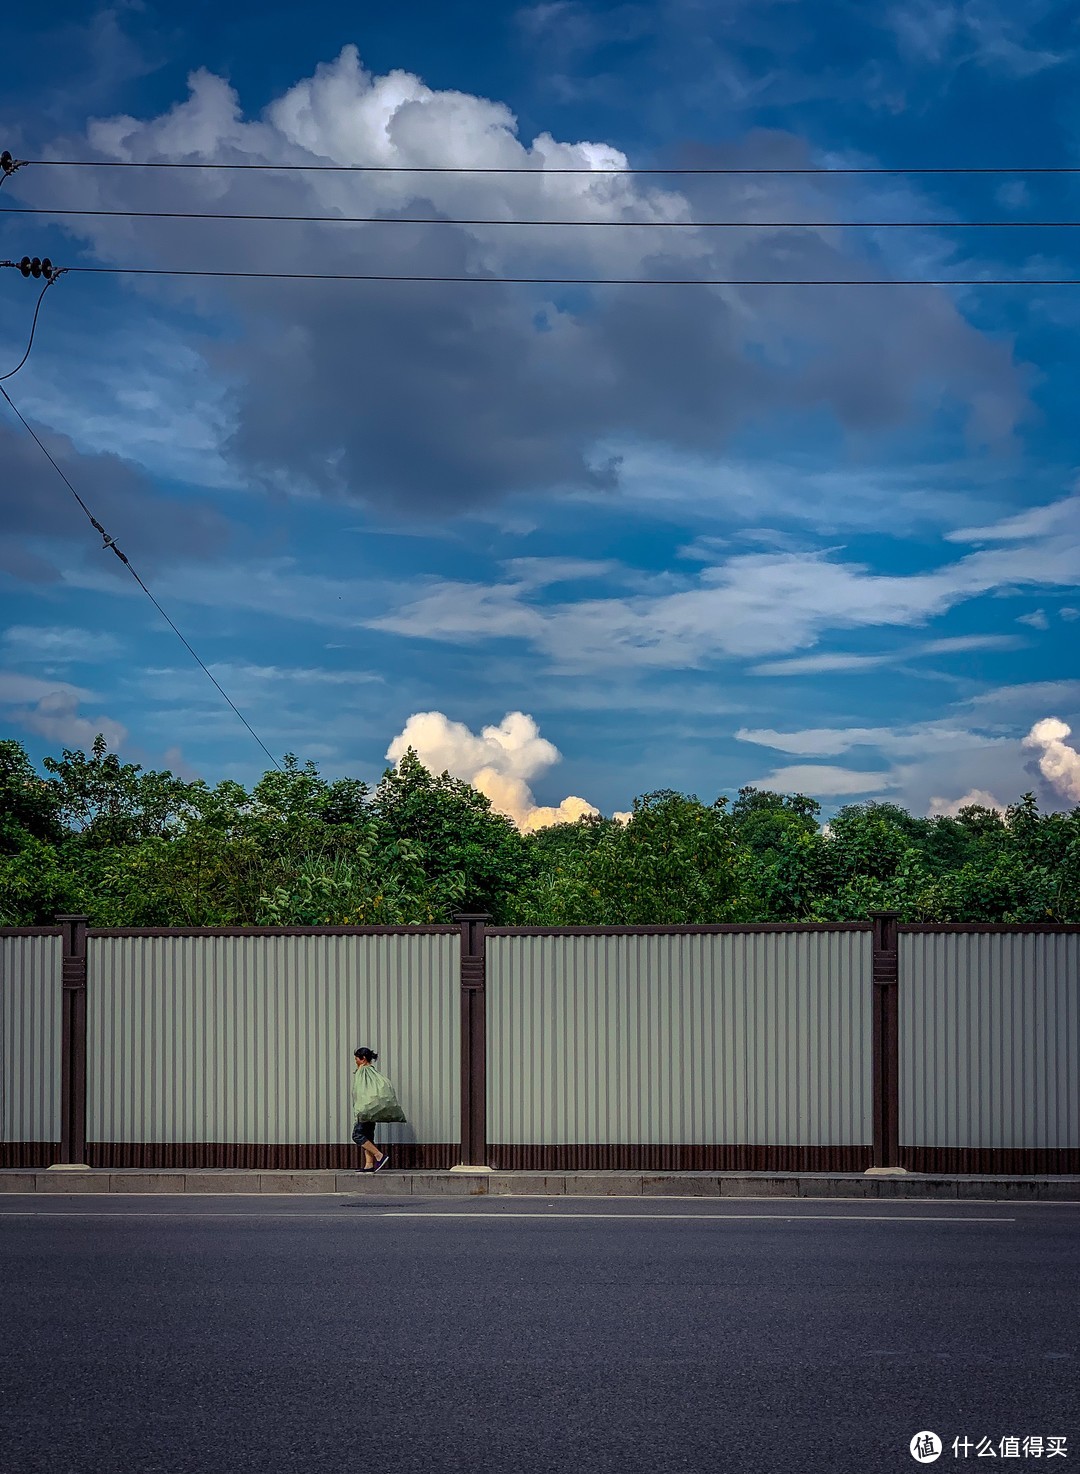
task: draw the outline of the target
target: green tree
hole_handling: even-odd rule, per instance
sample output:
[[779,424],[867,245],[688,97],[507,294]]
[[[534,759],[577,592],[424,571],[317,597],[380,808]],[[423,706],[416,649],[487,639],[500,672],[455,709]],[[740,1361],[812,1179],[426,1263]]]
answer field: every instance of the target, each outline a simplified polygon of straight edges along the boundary
[[105,738],[98,733],[89,758],[81,751],[64,750],[61,760],[45,758],[43,766],[55,776],[55,789],[60,817],[67,829],[77,832],[85,844],[100,846],[134,843],[151,834],[165,835],[174,831],[187,808],[188,784],[168,772],[143,773],[139,764],[121,764],[117,756],[108,752]]
[[[413,861],[422,867],[426,895],[435,920],[447,920],[453,910],[465,905],[490,912],[498,920],[505,916],[510,897],[527,872],[528,862],[523,838],[509,819],[494,812],[489,799],[465,782],[451,777],[446,771],[436,777],[425,768],[410,748],[396,767],[385,772],[370,804],[377,823],[376,865],[389,859],[390,875],[395,874],[395,857],[390,845],[407,840]],[[397,874],[401,867],[400,851],[396,856]]]
[[533,862],[531,875],[512,900],[510,913],[513,923],[525,925],[612,925],[697,924],[739,919],[739,867],[721,801],[712,807],[671,790],[660,790],[635,800],[631,819],[625,825],[612,820],[593,818],[554,827],[528,839]]
[[865,919],[871,910],[889,908],[911,921],[1080,921],[1080,811],[1042,814],[1031,793],[1003,814],[973,805],[955,816],[923,819],[887,802],[845,805],[822,832],[815,800],[743,787],[731,808],[665,789],[636,798],[628,824],[594,816],[523,836],[466,782],[427,772],[412,751],[372,791],[356,778],[329,781],[291,754],[248,792],[239,782],[192,782],[122,763],[98,736],[89,755],[67,749],[38,775],[18,741],[0,741],[0,925],[49,924],[58,911],[85,911],[95,925],[412,924],[447,920],[460,908],[488,909],[497,922],[537,925],[620,925]]
[[28,926],[51,925],[57,913],[79,910],[75,878],[56,847],[27,833],[16,851],[0,855],[0,926]]
[[0,855],[17,853],[32,840],[53,844],[58,843],[64,833],[60,799],[56,786],[38,775],[22,745],[18,741],[4,740],[0,742]]
[[828,849],[819,827],[820,804],[805,795],[784,795],[747,786],[741,789],[731,811],[731,831],[740,856],[740,867],[747,919],[761,922],[812,919],[828,878]]

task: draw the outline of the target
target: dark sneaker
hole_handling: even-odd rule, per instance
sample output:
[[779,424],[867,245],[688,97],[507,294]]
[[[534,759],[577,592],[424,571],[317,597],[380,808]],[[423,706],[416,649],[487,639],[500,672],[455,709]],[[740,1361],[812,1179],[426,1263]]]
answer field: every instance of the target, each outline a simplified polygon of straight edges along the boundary
[[372,1170],[377,1172],[387,1166],[389,1159],[388,1153],[384,1153],[381,1159]]

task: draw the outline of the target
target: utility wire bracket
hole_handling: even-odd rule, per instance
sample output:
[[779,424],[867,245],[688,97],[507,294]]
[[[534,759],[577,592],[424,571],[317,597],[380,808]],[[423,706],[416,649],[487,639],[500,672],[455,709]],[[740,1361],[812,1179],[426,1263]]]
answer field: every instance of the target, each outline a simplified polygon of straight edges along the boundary
[[30,161],[14,159],[10,151],[5,149],[0,154],[0,172],[5,178],[13,174],[19,169],[25,166]]

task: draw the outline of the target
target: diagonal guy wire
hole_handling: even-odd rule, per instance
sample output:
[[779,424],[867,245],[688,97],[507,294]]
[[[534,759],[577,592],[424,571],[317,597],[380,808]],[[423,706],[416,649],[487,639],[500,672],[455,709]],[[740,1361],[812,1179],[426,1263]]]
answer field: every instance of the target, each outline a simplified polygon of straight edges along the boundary
[[276,768],[280,769],[280,765],[244,716],[203,662],[132,566],[127,558],[93,515],[66,474],[14,403],[1,383],[0,393],[71,492],[93,526],[103,536],[103,546],[111,549],[124,564],[162,617],[178,637],[188,651]]

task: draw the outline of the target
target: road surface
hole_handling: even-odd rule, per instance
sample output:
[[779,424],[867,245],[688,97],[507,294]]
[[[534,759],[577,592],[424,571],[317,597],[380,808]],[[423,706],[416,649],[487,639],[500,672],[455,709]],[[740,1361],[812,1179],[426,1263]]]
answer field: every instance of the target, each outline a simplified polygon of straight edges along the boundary
[[[12,1474],[186,1474],[369,1471],[662,1474],[670,1470],[829,1474],[916,1469],[909,1441],[927,1429],[943,1440],[939,1469],[1002,1454],[1002,1439],[1044,1439],[1042,1456],[1021,1453],[1008,1467],[1067,1469],[1080,1462],[1080,1204],[788,1200],[270,1197],[260,1196],[4,1196],[0,1206],[0,1472]],[[1065,1438],[1066,1458],[1047,1460],[1048,1438]]]

